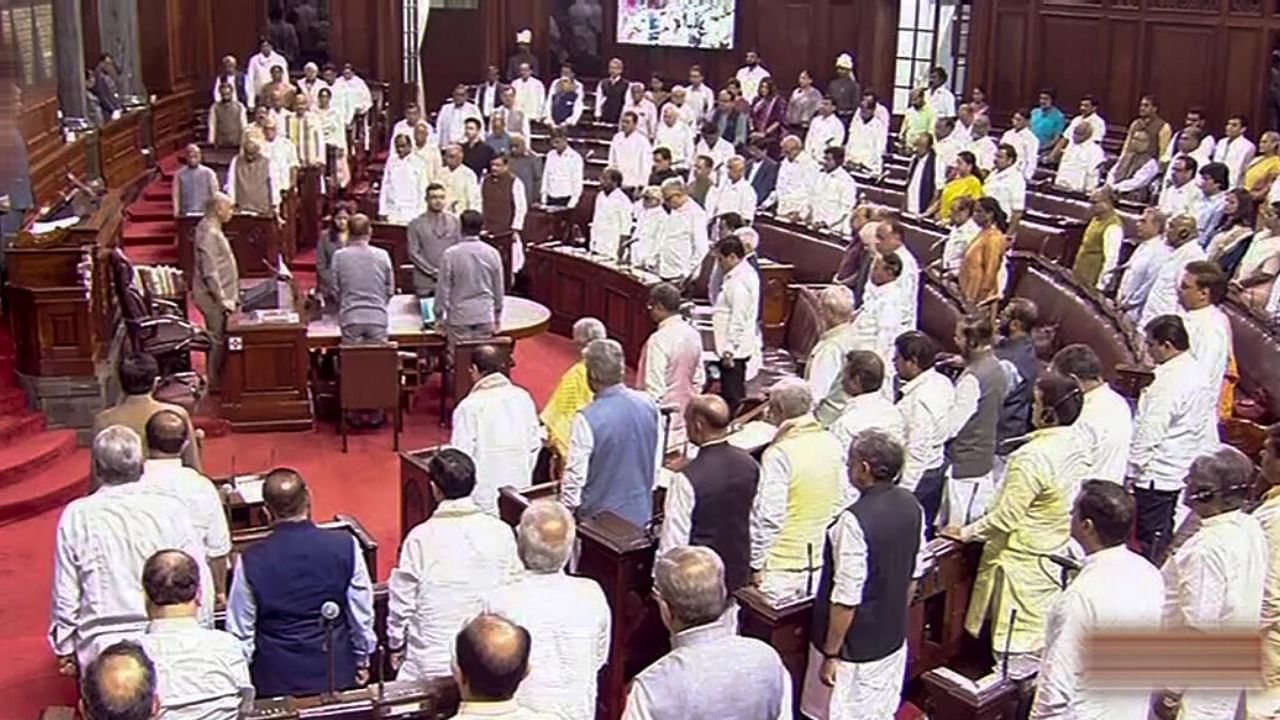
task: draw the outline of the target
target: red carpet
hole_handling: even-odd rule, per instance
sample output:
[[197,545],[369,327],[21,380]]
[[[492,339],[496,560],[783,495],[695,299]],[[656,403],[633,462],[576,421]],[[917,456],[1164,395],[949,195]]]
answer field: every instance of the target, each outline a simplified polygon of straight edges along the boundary
[[[389,429],[352,435],[349,454],[340,453],[340,440],[331,425],[321,425],[314,432],[230,435],[206,440],[204,457],[208,471],[215,475],[252,472],[274,465],[289,465],[301,471],[311,485],[315,518],[328,518],[337,512],[351,513],[361,521],[379,542],[378,579],[385,580],[395,562],[400,534],[398,489],[399,465]],[[7,708],[0,717],[22,719],[35,718],[42,706],[75,703],[74,682],[58,676],[46,639],[54,539],[59,510],[55,509],[0,527],[0,586],[6,589],[0,608],[0,642],[6,650],[6,661],[0,668],[0,706]],[[539,408],[544,405],[561,373],[576,359],[572,342],[560,336],[544,335],[519,343],[513,379],[531,392]],[[436,414],[438,390],[434,385],[422,393],[400,439],[402,449],[429,447],[447,440],[448,431],[439,427]],[[81,449],[66,456],[40,474],[58,473],[65,478],[86,478],[88,453]],[[5,491],[7,450],[0,450],[0,505]],[[0,415],[0,448],[5,447],[4,433],[9,426]],[[73,480],[71,497],[83,492],[83,480]],[[43,425],[28,420],[31,433]]]

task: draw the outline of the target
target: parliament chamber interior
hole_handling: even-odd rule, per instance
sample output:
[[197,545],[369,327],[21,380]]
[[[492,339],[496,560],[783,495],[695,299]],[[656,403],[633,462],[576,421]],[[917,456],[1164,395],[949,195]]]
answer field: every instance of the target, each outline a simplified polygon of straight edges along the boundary
[[0,0],[0,647],[0,717],[50,720],[484,718],[591,720],[1013,720],[1280,719],[1280,0]]

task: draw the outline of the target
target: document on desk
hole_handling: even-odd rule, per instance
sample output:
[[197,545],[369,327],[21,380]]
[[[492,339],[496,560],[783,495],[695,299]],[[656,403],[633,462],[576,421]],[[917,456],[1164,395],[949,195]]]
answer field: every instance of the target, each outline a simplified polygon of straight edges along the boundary
[[234,485],[243,502],[247,504],[254,504],[263,502],[263,490],[265,481],[260,475],[247,475],[245,476],[239,476],[234,479]]
[[434,313],[434,297],[419,298],[420,310],[423,328],[431,328],[434,324],[435,320]]

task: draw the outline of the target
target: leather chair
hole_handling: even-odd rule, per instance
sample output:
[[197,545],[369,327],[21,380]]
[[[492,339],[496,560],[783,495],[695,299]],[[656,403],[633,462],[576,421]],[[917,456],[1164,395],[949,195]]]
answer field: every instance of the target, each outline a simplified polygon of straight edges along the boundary
[[1277,338],[1277,333],[1263,321],[1235,302],[1229,300],[1219,306],[1230,320],[1234,353],[1240,378],[1236,391],[1238,402],[1242,395],[1262,405],[1266,418],[1280,418],[1280,342]]
[[207,333],[183,317],[180,308],[174,303],[153,297],[136,282],[133,265],[120,247],[112,251],[109,264],[113,287],[133,352],[154,355],[160,365],[162,375],[168,375],[176,371],[190,371],[190,352],[206,352],[212,347]]
[[339,347],[339,424],[342,437],[342,452],[348,452],[347,425],[347,412],[354,410],[386,410],[394,413],[393,436],[393,449],[399,451],[399,435],[402,428],[403,418],[400,388],[400,358],[397,343],[391,342],[378,344],[361,344],[343,345]]
[[493,346],[506,355],[506,360],[504,374],[509,375],[514,363],[513,354],[514,344],[511,338],[502,335],[488,338],[460,340],[452,344],[449,362],[442,364],[442,386],[440,412],[440,422],[442,426],[449,424],[448,413],[470,391],[472,384],[470,373],[472,354],[477,348],[484,346]]

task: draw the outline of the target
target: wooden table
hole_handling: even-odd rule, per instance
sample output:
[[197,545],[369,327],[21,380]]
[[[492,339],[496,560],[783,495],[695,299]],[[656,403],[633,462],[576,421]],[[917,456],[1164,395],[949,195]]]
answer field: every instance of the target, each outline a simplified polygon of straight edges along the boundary
[[[444,336],[432,328],[423,328],[419,299],[415,295],[402,294],[394,296],[388,305],[390,339],[403,346],[416,347],[442,346],[445,342]],[[508,296],[504,298],[503,309],[499,334],[516,340],[528,338],[546,331],[552,319],[552,312],[543,305],[525,298]],[[313,349],[337,347],[340,343],[341,333],[336,317],[328,315],[312,321],[307,325],[306,332],[308,346]]]

